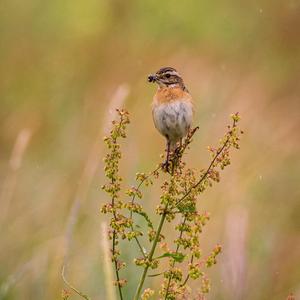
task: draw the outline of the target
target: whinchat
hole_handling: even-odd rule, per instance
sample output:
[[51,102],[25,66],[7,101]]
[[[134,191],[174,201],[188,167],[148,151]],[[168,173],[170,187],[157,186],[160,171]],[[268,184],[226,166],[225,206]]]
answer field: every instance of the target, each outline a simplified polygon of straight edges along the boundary
[[167,139],[167,153],[166,166],[168,170],[168,164],[170,151],[175,151],[178,142],[181,144],[182,138],[186,136],[191,126],[193,118],[193,111],[194,113],[192,98],[184,83],[183,79],[175,69],[171,67],[165,67],[160,69],[154,74],[148,75],[148,81],[158,83],[158,88],[154,96],[152,106],[152,114],[154,123],[157,130]]

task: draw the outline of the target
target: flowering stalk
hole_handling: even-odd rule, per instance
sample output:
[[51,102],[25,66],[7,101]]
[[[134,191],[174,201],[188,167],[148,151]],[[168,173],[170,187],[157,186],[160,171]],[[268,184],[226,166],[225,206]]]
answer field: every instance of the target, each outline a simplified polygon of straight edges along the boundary
[[117,110],[120,118],[119,122],[113,120],[113,126],[109,137],[105,137],[104,140],[110,151],[106,156],[104,160],[105,164],[105,175],[110,181],[109,183],[102,186],[102,188],[111,198],[111,202],[103,206],[101,210],[104,213],[112,213],[110,224],[112,231],[109,232],[109,237],[112,241],[112,262],[114,263],[116,279],[115,284],[118,288],[120,299],[123,300],[122,288],[126,283],[126,279],[120,279],[119,271],[126,264],[119,260],[120,251],[116,248],[119,242],[119,238],[124,236],[125,229],[132,225],[131,224],[130,220],[121,214],[120,210],[124,204],[119,199],[120,186],[121,178],[118,173],[119,169],[119,161],[121,158],[120,146],[117,139],[126,137],[125,129],[129,121],[128,113],[123,110]]
[[[197,236],[197,233],[202,231],[202,226],[204,226],[209,219],[209,215],[205,214],[200,218],[192,211],[192,215],[188,213],[183,213],[183,221],[177,227],[179,230],[179,235],[178,239],[174,241],[177,245],[175,253],[177,256],[182,245],[185,249],[190,249],[191,255],[189,266],[189,272],[183,282],[181,279],[182,273],[177,279],[173,277],[179,274],[174,268],[177,261],[173,258],[171,258],[170,267],[169,271],[164,275],[167,279],[165,284],[162,285],[161,293],[164,297],[164,299],[175,299],[177,293],[186,292],[178,289],[180,288],[184,288],[190,278],[195,279],[199,278],[201,276],[203,280],[202,292],[208,292],[209,290],[208,280],[205,279],[203,271],[200,270],[201,264],[196,265],[193,263],[195,258],[200,258],[201,254],[199,250],[199,244]],[[202,171],[202,175],[199,180],[194,183],[193,184],[194,178],[190,181],[190,186],[178,201],[176,206],[180,208],[180,207],[184,202],[188,203],[190,200],[195,201],[195,196],[204,191],[207,186],[211,186],[213,181],[219,181],[219,173],[216,168],[220,167],[221,169],[230,164],[229,155],[230,147],[239,148],[239,143],[238,145],[240,131],[236,125],[239,120],[238,114],[236,114],[232,116],[233,122],[232,126],[228,126],[228,131],[225,136],[221,141],[221,145],[216,149],[209,148],[209,150],[212,154],[212,160],[205,172]],[[216,256],[221,252],[221,248],[218,244],[206,261],[206,267],[209,267],[216,263]],[[186,223],[190,223],[191,217],[195,221],[193,227]],[[172,282],[174,279],[173,288],[171,288]],[[183,238],[184,234],[188,237]],[[183,179],[186,180],[187,176]]]
[[[161,299],[172,300],[189,296],[189,290],[187,284],[190,279],[201,279],[201,286],[200,295],[209,292],[210,282],[204,273],[204,268],[209,268],[215,264],[217,255],[221,252],[221,246],[217,245],[205,259],[202,255],[200,247],[199,236],[210,217],[208,213],[200,213],[196,206],[199,195],[215,182],[219,182],[220,178],[219,170],[230,164],[229,152],[231,148],[239,148],[239,135],[242,133],[237,126],[239,119],[238,114],[232,115],[233,124],[228,126],[228,130],[217,148],[208,147],[211,154],[211,161],[206,169],[197,171],[186,166],[182,159],[184,153],[188,149],[194,135],[198,128],[192,129],[180,146],[171,154],[170,159],[171,169],[165,171],[162,163],[152,172],[147,175],[143,173],[137,173],[136,178],[138,184],[125,192],[131,199],[126,202],[120,198],[120,186],[121,178],[118,174],[119,162],[121,154],[118,138],[126,138],[125,129],[129,121],[127,111],[119,110],[119,121],[114,121],[110,136],[104,139],[110,151],[105,158],[105,173],[110,182],[102,187],[109,195],[112,201],[102,206],[102,212],[111,214],[110,229],[109,237],[112,241],[112,261],[115,267],[116,277],[115,283],[118,288],[120,299],[123,300],[122,288],[126,283],[126,279],[120,279],[120,271],[126,264],[120,260],[120,251],[118,247],[120,239],[135,240],[142,256],[134,259],[135,264],[143,269],[133,300],[148,300],[155,292],[148,288],[142,292],[147,276],[157,276],[148,274],[149,270],[158,268],[160,259],[169,259],[169,268],[156,275],[164,275],[160,291]],[[142,186],[151,186],[154,179],[158,178],[161,170],[170,173],[168,179],[163,182],[161,189],[160,203],[156,209],[156,214],[160,215],[160,220],[155,231],[150,217],[144,210],[139,201],[143,197]],[[172,250],[172,245],[168,246],[162,234],[163,227],[166,222],[172,222],[177,214],[181,215],[182,220],[175,228],[178,232],[178,238],[174,240],[175,250]],[[141,244],[139,237],[146,233],[135,224],[134,215],[142,216],[148,228],[148,238],[151,244],[149,253]],[[184,262],[188,262],[188,271],[186,276],[180,266]],[[159,245],[163,252],[160,256],[153,257],[158,249]],[[123,212],[127,210],[127,217]]]
[[[157,178],[159,175],[159,170],[160,170],[162,166],[160,164],[156,169],[147,175],[143,173],[137,173],[136,175],[136,179],[140,182],[137,187],[133,187],[130,189],[126,191],[126,194],[132,197],[130,202],[126,205],[126,208],[130,211],[130,215],[129,218],[132,219],[133,217],[133,213],[135,213],[141,215],[146,221],[148,226],[152,231],[153,229],[153,225],[148,215],[143,211],[141,206],[135,203],[135,200],[137,196],[140,200],[143,196],[142,193],[140,189],[144,183],[147,186],[154,184],[151,178],[153,176]],[[137,231],[135,231],[133,225],[131,225],[131,232],[137,244],[144,259],[146,258],[146,256],[144,252],[144,249],[139,241],[137,237]],[[141,231],[138,234],[142,235]]]

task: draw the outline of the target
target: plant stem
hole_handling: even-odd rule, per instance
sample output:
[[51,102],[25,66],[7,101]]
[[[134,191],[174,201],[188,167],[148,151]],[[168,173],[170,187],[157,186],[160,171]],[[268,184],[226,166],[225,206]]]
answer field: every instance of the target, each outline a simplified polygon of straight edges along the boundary
[[[120,298],[120,300],[123,300],[122,289],[121,285],[120,284],[120,278],[119,274],[118,263],[116,257],[115,258],[116,246],[117,234],[115,229],[113,230],[112,247],[112,253],[115,269],[116,278],[118,290]],[[113,211],[113,216],[115,220],[117,220],[117,216],[116,212],[114,208],[115,204],[115,198],[113,195],[112,200],[112,206],[114,210]],[[114,179],[112,179],[112,184],[114,183]]]
[[[145,181],[162,167],[161,166],[160,164],[158,167],[142,180],[137,187],[137,190],[139,190]],[[138,238],[138,237],[135,236],[134,238],[143,257],[146,258],[146,256],[144,252],[143,248]],[[135,200],[136,194],[134,194],[132,198],[131,203],[133,204]],[[130,211],[130,217],[132,220],[133,216],[133,212],[131,211]],[[134,230],[133,225],[131,225],[131,229],[133,233]]]
[[135,295],[133,299],[136,300],[138,300],[142,290],[143,286],[148,270],[150,266],[150,262],[151,262],[157,245],[164,222],[167,214],[167,206],[166,206],[160,220],[160,222],[158,226],[156,234],[154,239],[153,244],[148,257],[148,263],[145,267],[139,282]]
[[[184,281],[180,286],[184,286],[186,284],[189,279],[190,275],[188,273]],[[194,255],[192,255],[190,262],[192,264],[194,259]]]
[[[231,132],[230,130],[229,135],[221,148],[219,148],[219,149],[215,155],[209,166],[204,174],[195,185],[190,188],[183,197],[179,199],[176,205],[177,207],[179,203],[180,203],[187,197],[188,197],[190,193],[202,183],[208,175],[216,160],[220,154],[221,154],[228,144],[232,135],[232,130]],[[236,121],[233,121],[232,128],[235,128],[236,126]]]
[[214,163],[218,157],[220,155],[227,145],[229,141],[229,139],[227,139],[223,146],[219,149],[211,162],[209,166],[204,174],[195,185],[191,187],[185,195],[180,198],[176,204],[177,207],[186,197],[188,197],[191,192],[196,188],[205,180],[209,173]]
[[[120,280],[118,266],[118,265],[117,261],[114,256],[114,261],[115,269],[116,278],[120,300],[123,300],[123,297],[121,288],[122,288],[120,284]],[[112,248],[113,257],[115,254],[116,237],[116,233],[114,229],[113,234],[113,250]]]
[[[156,169],[147,175],[139,184],[136,189],[136,190],[140,190],[141,186],[143,185],[145,181],[159,170],[160,170],[162,166],[160,164]],[[136,195],[135,193],[132,197],[131,203],[132,205],[135,201]],[[133,214],[132,210],[131,212],[130,210],[130,218],[132,218]]]
[[[147,264],[145,267],[141,277],[134,297],[133,300],[138,300],[142,291],[143,285],[151,262],[158,242],[159,240],[160,234],[167,215],[168,204],[166,204],[158,226],[152,247],[147,258],[148,258]],[[188,142],[183,145],[181,145],[181,150],[182,152],[178,159],[180,159],[183,153],[187,146],[188,146],[189,142]],[[174,176],[174,170],[175,172],[174,165],[174,159],[177,159],[174,156],[173,161],[173,166],[172,170],[170,174],[172,176]],[[191,138],[198,128],[197,126],[194,130],[192,130],[190,138]],[[180,247],[177,247],[177,252],[179,248]],[[184,199],[180,199],[180,201],[182,200]]]
[[[141,253],[144,258],[146,258],[146,256],[143,248],[140,242],[137,237],[134,237],[135,240]],[[133,227],[134,226],[131,226],[132,232],[134,230]]]
[[87,300],[91,300],[90,299],[87,295],[84,294],[73,286],[68,282],[65,276],[65,265],[63,265],[61,274],[64,282],[68,287],[76,293],[83,298]]
[[[172,276],[170,276],[168,282],[166,290],[165,298],[166,300],[169,292],[169,290],[172,278]],[[175,254],[177,254],[179,250],[180,246],[180,244],[177,244],[176,250]],[[173,260],[171,268],[174,268],[176,262],[177,261]],[[180,239],[182,238],[183,232],[184,231],[180,231],[179,238]],[[186,222],[186,217],[184,217],[184,219],[182,223],[184,225]]]

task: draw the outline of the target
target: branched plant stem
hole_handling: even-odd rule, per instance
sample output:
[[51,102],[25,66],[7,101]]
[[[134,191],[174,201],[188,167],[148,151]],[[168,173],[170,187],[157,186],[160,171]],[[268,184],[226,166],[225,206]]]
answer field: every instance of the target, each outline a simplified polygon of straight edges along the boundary
[[148,263],[145,267],[141,277],[137,288],[136,293],[133,299],[136,300],[138,300],[141,293],[146,276],[156,248],[157,244],[159,240],[161,231],[166,218],[167,212],[167,204],[162,214],[156,233],[151,249],[148,256]]
[[[120,296],[120,300],[123,300],[122,287],[120,283],[120,279],[118,263],[115,255],[116,253],[116,242],[117,236],[116,231],[117,230],[113,229],[112,248],[112,255],[114,263],[115,268],[116,280],[118,288],[119,296]],[[115,220],[117,220],[117,217],[116,212],[114,208],[115,204],[115,198],[113,195],[112,199],[113,215]],[[121,116],[120,124],[119,125],[117,131],[120,131],[123,121],[123,116]],[[114,184],[115,180],[113,178],[112,180],[112,184]],[[114,143],[118,142],[117,141],[115,137],[114,139]]]
[[[137,187],[137,190],[140,190],[141,187],[148,178],[154,174],[160,169],[161,169],[161,165],[158,166],[158,167],[142,180]],[[143,248],[137,236],[134,237],[134,238],[143,257],[146,258],[146,256],[144,252]],[[133,204],[135,200],[136,194],[132,195],[131,204]],[[131,209],[130,214],[130,215],[131,220],[133,216],[133,212]],[[131,225],[131,230],[134,231],[133,225]]]
[[[126,264],[117,258],[121,255],[118,246],[121,238],[135,241],[143,257],[134,259],[136,266],[143,266],[133,300],[140,300],[141,294],[143,299],[148,299],[155,292],[149,288],[142,292],[149,270],[157,268],[160,258],[169,257],[169,268],[165,271],[165,275],[160,293],[164,299],[175,299],[178,295],[185,296],[188,291],[187,283],[190,278],[195,279],[204,274],[201,266],[193,263],[200,255],[198,236],[209,217],[205,215],[200,215],[196,207],[197,198],[213,181],[218,182],[220,178],[218,168],[222,169],[230,164],[229,151],[231,147],[239,149],[239,134],[243,133],[236,125],[239,119],[238,113],[232,115],[233,123],[228,130],[217,148],[210,148],[211,154],[211,159],[207,168],[201,170],[199,178],[193,169],[187,167],[181,160],[193,137],[198,127],[190,130],[183,142],[178,143],[177,147],[170,155],[171,169],[165,168],[165,164],[161,164],[153,171],[147,174],[143,173],[136,173],[137,186],[127,190],[126,194],[132,197],[129,202],[124,202],[120,197],[122,177],[119,176],[119,162],[122,153],[116,139],[126,137],[126,125],[130,122],[126,111],[119,109],[120,121],[113,121],[114,126],[109,137],[105,137],[105,142],[111,151],[105,157],[105,175],[110,181],[101,188],[110,195],[111,203],[104,204],[101,211],[112,214],[110,237],[112,241],[112,259],[115,269],[116,285],[118,289],[120,300],[124,300],[122,288],[126,283],[127,279],[120,279],[120,270]],[[161,188],[163,193],[160,197],[160,203],[156,210],[160,217],[159,222],[154,230],[152,222],[140,203],[135,203],[136,198],[143,198],[141,188],[144,184],[148,186],[153,184],[152,176],[158,175],[160,168],[171,176],[164,182]],[[160,242],[164,238],[161,233],[166,222],[171,222],[178,213],[182,214],[182,218],[176,230],[178,230],[178,239],[174,241],[176,245],[175,252],[169,250],[165,253],[157,257],[154,256]],[[143,231],[135,228],[135,214],[142,216],[150,229],[148,235],[151,243],[149,252],[144,249],[138,237],[143,235]],[[186,256],[179,250],[183,247],[186,255],[191,251],[189,270],[185,277],[182,276],[183,270],[174,266],[178,263],[182,263]],[[206,266],[210,266],[216,262],[216,256],[222,251],[219,244],[207,259]],[[210,287],[208,280],[202,282],[202,293],[207,293]],[[127,217],[122,213],[122,209],[128,209]],[[161,245],[168,249],[166,242]],[[75,290],[80,295],[85,298],[83,294]],[[185,236],[186,231],[192,233]],[[192,225],[186,223],[194,221]]]
[[[147,176],[143,178],[139,184],[136,189],[139,190],[140,190],[141,187],[148,178],[154,174],[163,167],[161,166],[163,165],[159,165],[158,167]],[[131,204],[133,204],[135,200],[136,196],[136,195],[135,193],[132,197]],[[134,212],[130,211],[130,218],[132,218],[133,213]]]
[[[228,145],[230,138],[231,137],[227,137],[227,138],[223,145],[217,152],[215,155],[206,171],[196,184],[189,189],[186,194],[179,199],[176,205],[177,206],[184,200],[185,200],[188,195],[196,188],[205,180],[214,164],[216,160],[226,147]],[[236,122],[234,120],[233,125],[233,129],[236,125]]]
[[[134,299],[134,300],[138,300],[141,293],[146,276],[156,248],[160,235],[167,213],[168,205],[166,205],[162,214],[160,222],[158,226],[151,250],[147,258],[148,259],[148,263],[145,267],[139,282]],[[174,161],[181,158],[185,149],[186,149],[191,140],[191,138],[198,129],[198,127],[197,127],[191,131],[189,135],[190,135],[186,142],[181,147],[178,154],[176,154],[178,155],[173,157],[173,164],[174,166]],[[197,187],[202,181],[198,183],[197,184],[197,185],[193,187],[181,198],[177,204],[182,200],[184,200],[187,195],[191,192],[193,188]],[[205,178],[208,174],[209,170],[213,164],[216,158],[215,158],[209,167],[208,171],[206,173]],[[174,172],[174,167],[170,175],[173,176]],[[179,249],[179,245],[177,245],[177,248],[176,253],[178,253]],[[169,279],[168,286],[167,290],[168,289],[170,284],[171,279]],[[219,154],[222,152],[225,147],[225,145],[220,152]],[[184,232],[181,232],[181,237],[183,233]]]
[[[198,181],[198,182],[189,189],[179,200],[176,205],[177,206],[191,193],[193,189],[197,188],[205,179],[208,175],[216,160],[226,147],[229,142],[230,138],[230,135],[226,140],[223,145],[216,153],[207,169],[203,175]],[[165,299],[167,299],[171,282],[173,277],[171,273],[167,284],[166,290]],[[188,274],[182,285],[181,286],[185,285],[189,279],[189,275]],[[179,243],[176,248],[175,254],[179,254],[178,253],[180,247]],[[171,266],[172,269],[175,265],[176,261],[174,259]],[[179,235],[179,239],[181,239],[183,234],[182,230]],[[236,122],[234,120],[232,125],[233,129],[236,125]],[[192,136],[198,128],[197,126],[192,132]],[[183,223],[184,225],[186,221],[186,217],[184,217]],[[193,261],[193,257],[192,255],[191,261]]]

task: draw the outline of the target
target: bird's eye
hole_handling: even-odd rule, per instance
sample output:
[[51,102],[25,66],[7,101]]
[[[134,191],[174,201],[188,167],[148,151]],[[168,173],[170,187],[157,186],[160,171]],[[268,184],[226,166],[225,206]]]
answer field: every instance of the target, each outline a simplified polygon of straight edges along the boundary
[[169,74],[164,75],[167,77],[165,78],[170,78],[171,75]]

